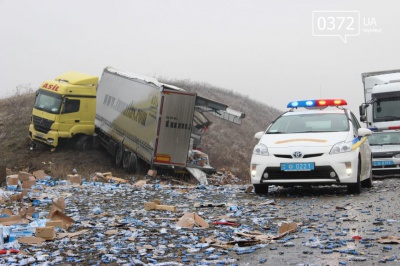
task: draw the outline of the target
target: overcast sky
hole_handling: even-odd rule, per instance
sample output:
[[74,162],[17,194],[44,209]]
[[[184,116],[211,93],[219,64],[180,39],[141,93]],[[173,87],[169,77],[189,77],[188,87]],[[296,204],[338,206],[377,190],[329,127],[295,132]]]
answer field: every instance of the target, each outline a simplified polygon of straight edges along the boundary
[[53,79],[60,74],[72,70],[100,76],[104,67],[111,66],[135,73],[204,82],[243,94],[284,111],[288,101],[319,98],[343,98],[348,101],[350,109],[358,116],[358,106],[363,100],[361,72],[400,69],[400,1],[328,1],[312,0],[304,1],[262,0],[258,1],[212,0],[124,0],[95,0],[91,1],[79,0],[0,0],[0,98],[12,95],[18,85],[27,84],[36,89],[44,79]]

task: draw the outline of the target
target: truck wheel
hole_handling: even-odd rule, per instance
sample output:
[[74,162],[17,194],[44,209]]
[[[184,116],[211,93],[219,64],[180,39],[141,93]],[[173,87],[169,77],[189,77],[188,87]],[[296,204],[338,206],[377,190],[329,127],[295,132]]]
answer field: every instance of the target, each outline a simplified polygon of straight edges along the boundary
[[124,153],[124,149],[122,145],[120,144],[119,143],[117,150],[117,151],[115,155],[115,163],[117,168],[120,168],[122,165],[123,157]]
[[123,163],[123,170],[124,168],[126,172],[131,173],[135,173],[137,169],[137,156],[133,153],[128,151],[124,153],[123,160],[122,165]]
[[269,185],[265,184],[254,184],[254,189],[256,194],[267,194],[268,192]]
[[348,193],[353,194],[360,194],[362,189],[361,183],[360,179],[361,181],[360,175],[361,177],[361,164],[360,159],[359,157],[358,164],[357,175],[357,179],[356,183],[347,185],[348,191]]
[[85,135],[81,135],[76,143],[76,146],[75,146],[77,150],[86,151],[88,150],[90,146],[89,141],[89,136]]

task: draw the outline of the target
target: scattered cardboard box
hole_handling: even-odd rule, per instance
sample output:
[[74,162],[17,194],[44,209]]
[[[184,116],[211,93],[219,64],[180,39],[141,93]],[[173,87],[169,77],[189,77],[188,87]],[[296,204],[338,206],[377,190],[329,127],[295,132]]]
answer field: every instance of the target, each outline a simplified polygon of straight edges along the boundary
[[27,172],[23,172],[21,170],[18,174],[18,178],[21,182],[25,181],[32,180],[32,176],[34,180],[36,180],[32,174]]
[[102,178],[102,179],[110,182],[119,183],[125,183],[129,182],[128,180],[116,177],[113,177],[111,172],[106,172],[108,173],[96,173],[96,177]]
[[68,180],[73,184],[77,184],[81,185],[82,183],[82,179],[81,175],[77,174],[72,175],[72,174],[68,175],[67,176],[67,180]]
[[19,183],[18,175],[10,175],[12,176],[8,176],[7,181],[7,185],[11,186],[18,185]]
[[198,226],[204,228],[209,228],[209,224],[202,218],[196,213],[186,213],[186,214],[182,216],[178,222],[176,224],[177,226],[182,227],[191,227]]
[[10,215],[12,216],[1,218],[0,219],[0,224],[4,225],[5,226],[13,225],[13,224],[17,223],[21,223],[22,221],[22,216],[20,215]]
[[29,189],[36,184],[36,180],[25,180],[23,181],[22,182],[22,188],[25,189]]
[[33,174],[36,178],[37,179],[44,180],[46,175],[44,171],[45,170],[36,170],[38,171],[34,171]]
[[47,221],[46,224],[46,226],[51,226],[56,227],[63,228],[63,221],[61,220],[50,220],[52,221]]
[[66,215],[59,210],[55,210],[48,218],[54,221],[57,220],[62,220],[63,222],[62,228],[64,229],[68,229],[75,221],[71,218]]
[[147,175],[151,177],[156,177],[157,176],[157,172],[158,171],[152,169],[148,170]]
[[36,234],[35,232],[36,237],[38,237],[42,238],[46,240],[52,240],[54,239],[56,235],[55,234],[55,227],[53,226],[47,226],[45,227],[37,227],[36,230]]
[[60,239],[66,237],[71,238],[84,234],[90,230],[88,229],[84,229],[73,233],[59,233],[56,237]]
[[138,180],[140,181],[136,182],[134,186],[138,187],[142,187],[146,184],[146,180]]
[[45,239],[38,237],[20,237],[19,239],[18,237],[18,242],[21,243],[31,245],[41,245],[44,241],[45,243]]
[[146,211],[153,210],[164,210],[174,212],[176,212],[176,206],[162,205],[158,205],[154,202],[147,202],[143,204],[145,205],[144,206]]

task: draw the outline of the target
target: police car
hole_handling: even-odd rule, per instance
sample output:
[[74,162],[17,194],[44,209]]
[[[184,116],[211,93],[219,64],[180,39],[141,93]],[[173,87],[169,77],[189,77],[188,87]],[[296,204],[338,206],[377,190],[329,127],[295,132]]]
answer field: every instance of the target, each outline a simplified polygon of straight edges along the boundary
[[362,128],[353,113],[342,107],[348,103],[342,99],[321,99],[317,100],[294,101],[289,103],[287,107],[291,109],[280,116],[270,124],[265,132],[257,132],[254,137],[259,140],[258,144],[254,147],[251,162],[251,181],[257,194],[266,194],[270,185],[288,186],[305,185],[324,185],[329,184],[346,185],[349,193],[360,194],[362,186],[372,187],[372,156],[367,137],[373,132],[366,128]]
[[[373,173],[377,175],[396,174],[400,174],[400,130],[385,130],[378,132],[373,132],[373,134],[368,137],[369,143],[371,147],[373,160],[372,165],[372,169]],[[370,129],[374,131],[378,129],[374,128]]]

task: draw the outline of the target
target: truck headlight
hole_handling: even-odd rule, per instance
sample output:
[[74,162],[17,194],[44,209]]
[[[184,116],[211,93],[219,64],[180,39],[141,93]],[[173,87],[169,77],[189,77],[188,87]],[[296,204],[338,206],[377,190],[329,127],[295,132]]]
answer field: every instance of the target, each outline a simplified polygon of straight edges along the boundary
[[262,144],[258,144],[254,147],[253,152],[253,154],[256,155],[268,156],[269,155],[268,150],[266,145]]
[[337,154],[341,153],[350,152],[352,149],[353,144],[350,140],[350,142],[340,142],[334,145],[331,150],[330,153],[331,154]]

